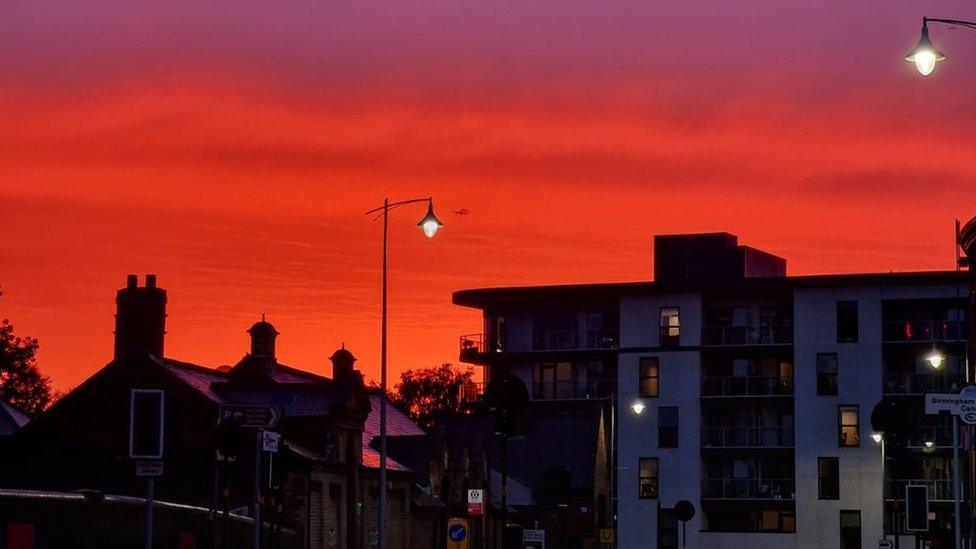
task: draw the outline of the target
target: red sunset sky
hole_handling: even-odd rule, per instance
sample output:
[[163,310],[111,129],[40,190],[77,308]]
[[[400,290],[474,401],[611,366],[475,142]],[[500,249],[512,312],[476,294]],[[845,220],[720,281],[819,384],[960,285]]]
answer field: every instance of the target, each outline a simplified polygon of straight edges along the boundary
[[378,363],[380,226],[362,215],[383,200],[432,195],[447,228],[430,242],[415,228],[423,207],[395,212],[391,228],[391,354],[393,371],[457,360],[457,335],[481,330],[478,314],[450,305],[451,291],[479,286],[649,279],[654,233],[728,230],[744,242],[788,257],[790,274],[952,268],[952,220],[976,215],[975,89],[976,32],[936,27],[931,38],[950,57],[926,79],[901,58],[917,42],[921,16],[976,18],[971,2],[579,1],[575,0],[360,2],[125,2],[8,2],[0,19],[0,263],[0,315],[41,341],[40,365],[62,390],[76,385],[111,358],[114,294],[127,273],[156,273],[170,296],[167,355],[212,366],[235,362],[247,349],[245,329],[265,311],[280,330],[279,357],[295,367],[329,373],[327,356],[344,341],[370,376]]

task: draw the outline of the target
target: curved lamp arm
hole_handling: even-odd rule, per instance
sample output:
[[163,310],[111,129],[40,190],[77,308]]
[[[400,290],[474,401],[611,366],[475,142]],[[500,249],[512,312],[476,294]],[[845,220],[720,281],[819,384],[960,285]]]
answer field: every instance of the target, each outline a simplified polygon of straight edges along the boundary
[[923,27],[929,22],[936,22],[951,25],[955,25],[969,28],[976,29],[976,22],[962,20],[939,18],[935,18],[923,17]]

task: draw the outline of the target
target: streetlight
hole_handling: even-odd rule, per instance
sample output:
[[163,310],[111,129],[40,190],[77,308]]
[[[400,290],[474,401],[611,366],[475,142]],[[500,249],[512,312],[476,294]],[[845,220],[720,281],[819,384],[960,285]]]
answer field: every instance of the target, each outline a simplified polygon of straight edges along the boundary
[[387,469],[387,412],[386,408],[387,382],[387,298],[388,215],[391,210],[408,204],[426,202],[428,206],[426,214],[418,224],[428,238],[433,238],[439,228],[443,225],[434,214],[432,206],[432,197],[397,201],[390,204],[389,199],[384,199],[383,206],[367,211],[366,216],[374,216],[374,220],[383,217],[382,254],[382,297],[381,320],[381,389],[382,393],[380,401],[380,460],[377,540],[379,549],[385,549],[386,545]]
[[930,365],[934,369],[939,369],[945,362],[945,357],[934,344],[929,354],[924,358]]
[[914,49],[906,55],[905,60],[914,63],[919,73],[925,76],[930,75],[933,71],[937,62],[944,60],[946,56],[934,47],[929,37],[928,26],[928,22],[934,22],[965,27],[976,29],[976,23],[963,20],[933,18],[923,17],[923,22],[920,39]]
[[639,401],[635,401],[635,402],[631,404],[631,408],[634,413],[638,415],[642,414],[645,408],[645,405],[641,402]]

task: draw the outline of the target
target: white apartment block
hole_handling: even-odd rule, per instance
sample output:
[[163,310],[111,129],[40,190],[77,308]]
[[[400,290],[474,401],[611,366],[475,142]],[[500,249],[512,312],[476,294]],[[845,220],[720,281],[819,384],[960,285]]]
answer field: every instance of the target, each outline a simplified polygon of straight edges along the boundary
[[[928,532],[918,534],[936,547],[951,547],[954,493],[951,422],[947,416],[916,416],[912,437],[896,447],[888,447],[883,479],[882,448],[872,435],[871,411],[883,398],[920,399],[925,392],[957,392],[964,386],[970,295],[969,273],[960,271],[804,276],[786,276],[785,260],[739,244],[733,235],[719,233],[655,237],[655,281],[472,290],[455,293],[455,303],[484,310],[485,333],[462,339],[461,360],[485,366],[486,380],[503,373],[520,377],[534,401],[605,407],[614,481],[600,525],[615,529],[618,548],[678,548],[685,532],[687,548],[706,548],[871,549],[904,527],[904,485],[927,485],[931,512]],[[682,529],[672,510],[681,499],[693,503],[697,513]],[[962,466],[963,498],[969,490],[968,452]],[[915,537],[903,532],[900,546],[914,547]],[[934,354],[943,358],[936,369],[929,358]]]

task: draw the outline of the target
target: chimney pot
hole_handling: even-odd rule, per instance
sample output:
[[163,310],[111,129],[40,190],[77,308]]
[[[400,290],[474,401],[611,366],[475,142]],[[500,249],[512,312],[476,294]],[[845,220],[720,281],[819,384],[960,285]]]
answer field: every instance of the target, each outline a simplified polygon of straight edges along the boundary
[[127,277],[127,282],[126,287],[130,289],[138,287],[138,279],[137,275],[133,274],[129,274]]
[[115,328],[115,358],[119,359],[136,352],[147,352],[158,358],[163,358],[167,295],[164,289],[156,287],[156,275],[148,275],[146,279],[146,287],[139,288],[137,275],[131,274],[127,277],[126,287],[117,291],[116,301],[117,305]]
[[144,285],[148,288],[155,288],[156,286],[156,275],[154,274],[147,274],[145,278],[146,284]]

